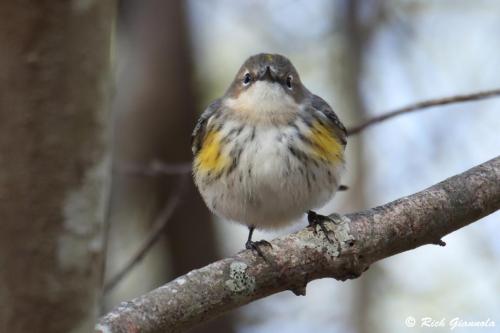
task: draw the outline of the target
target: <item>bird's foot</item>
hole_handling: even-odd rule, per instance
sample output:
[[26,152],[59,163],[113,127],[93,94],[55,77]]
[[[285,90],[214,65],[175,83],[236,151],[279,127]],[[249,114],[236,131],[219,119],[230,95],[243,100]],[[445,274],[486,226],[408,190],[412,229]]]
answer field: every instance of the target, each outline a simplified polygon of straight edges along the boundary
[[312,210],[308,211],[308,216],[309,227],[312,227],[315,233],[317,233],[317,231],[316,227],[319,226],[325,237],[330,243],[334,243],[331,239],[328,234],[328,230],[326,229],[325,224],[327,222],[331,222],[336,223],[336,221],[330,217],[318,214]]
[[349,190],[349,187],[345,185],[339,185],[338,189],[336,190],[339,191],[345,191]]
[[267,261],[261,249],[261,246],[265,246],[272,247],[271,243],[265,240],[255,241],[248,240],[245,244],[246,249],[255,251],[257,254],[265,260]]

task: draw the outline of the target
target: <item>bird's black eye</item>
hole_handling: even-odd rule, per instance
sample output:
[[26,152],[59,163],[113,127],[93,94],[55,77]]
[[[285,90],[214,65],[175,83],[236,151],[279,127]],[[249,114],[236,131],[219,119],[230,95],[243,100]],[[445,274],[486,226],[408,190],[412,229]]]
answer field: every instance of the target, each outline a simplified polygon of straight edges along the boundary
[[289,89],[293,88],[292,87],[292,79],[293,79],[291,75],[289,75],[286,80],[286,84]]
[[247,85],[251,82],[252,78],[251,74],[250,73],[246,73],[244,76],[243,80],[243,84],[246,85]]

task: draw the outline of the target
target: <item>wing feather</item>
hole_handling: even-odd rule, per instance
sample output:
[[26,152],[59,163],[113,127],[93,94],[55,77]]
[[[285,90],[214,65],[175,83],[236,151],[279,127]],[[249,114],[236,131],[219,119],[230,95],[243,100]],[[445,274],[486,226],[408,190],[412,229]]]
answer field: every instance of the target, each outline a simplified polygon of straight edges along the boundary
[[210,119],[219,109],[221,105],[221,100],[217,99],[210,104],[204,111],[201,115],[197,122],[195,127],[192,133],[191,139],[192,151],[195,156],[201,149],[203,140],[206,132],[207,125]]
[[333,130],[335,134],[340,140],[344,146],[347,144],[347,134],[345,126],[341,122],[336,114],[326,101],[325,101],[320,97],[316,95],[312,95],[312,100],[311,104],[313,108],[323,114],[326,118],[330,126]]

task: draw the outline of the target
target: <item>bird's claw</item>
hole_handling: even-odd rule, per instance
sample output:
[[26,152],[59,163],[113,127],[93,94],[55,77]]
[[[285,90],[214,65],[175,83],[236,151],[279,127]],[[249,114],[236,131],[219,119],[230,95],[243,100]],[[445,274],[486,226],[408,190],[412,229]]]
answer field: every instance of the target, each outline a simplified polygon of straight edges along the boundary
[[313,211],[308,211],[308,218],[309,226],[313,228],[314,233],[317,234],[317,230],[316,227],[319,226],[323,233],[326,239],[331,243],[333,243],[333,242],[328,235],[328,231],[324,224],[326,223],[324,222],[331,222],[335,223],[335,221],[327,216],[321,215]]

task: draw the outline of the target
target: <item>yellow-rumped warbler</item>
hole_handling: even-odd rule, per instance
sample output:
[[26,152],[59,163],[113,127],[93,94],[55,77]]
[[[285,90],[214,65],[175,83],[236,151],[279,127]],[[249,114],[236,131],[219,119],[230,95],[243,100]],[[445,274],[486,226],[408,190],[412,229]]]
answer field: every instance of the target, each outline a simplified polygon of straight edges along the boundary
[[319,224],[325,232],[322,222],[324,218],[310,210],[323,206],[338,190],[340,176],[344,166],[344,153],[346,142],[346,130],[330,106],[321,98],[311,93],[301,82],[298,74],[292,63],[284,56],[276,54],[258,54],[246,59],[224,96],[211,103],[201,116],[193,132],[194,174],[195,182],[207,206],[219,216],[247,225],[250,229],[246,247],[261,253],[258,247],[259,243],[251,240],[254,228],[276,228],[285,226],[296,220],[307,211],[310,225]]

